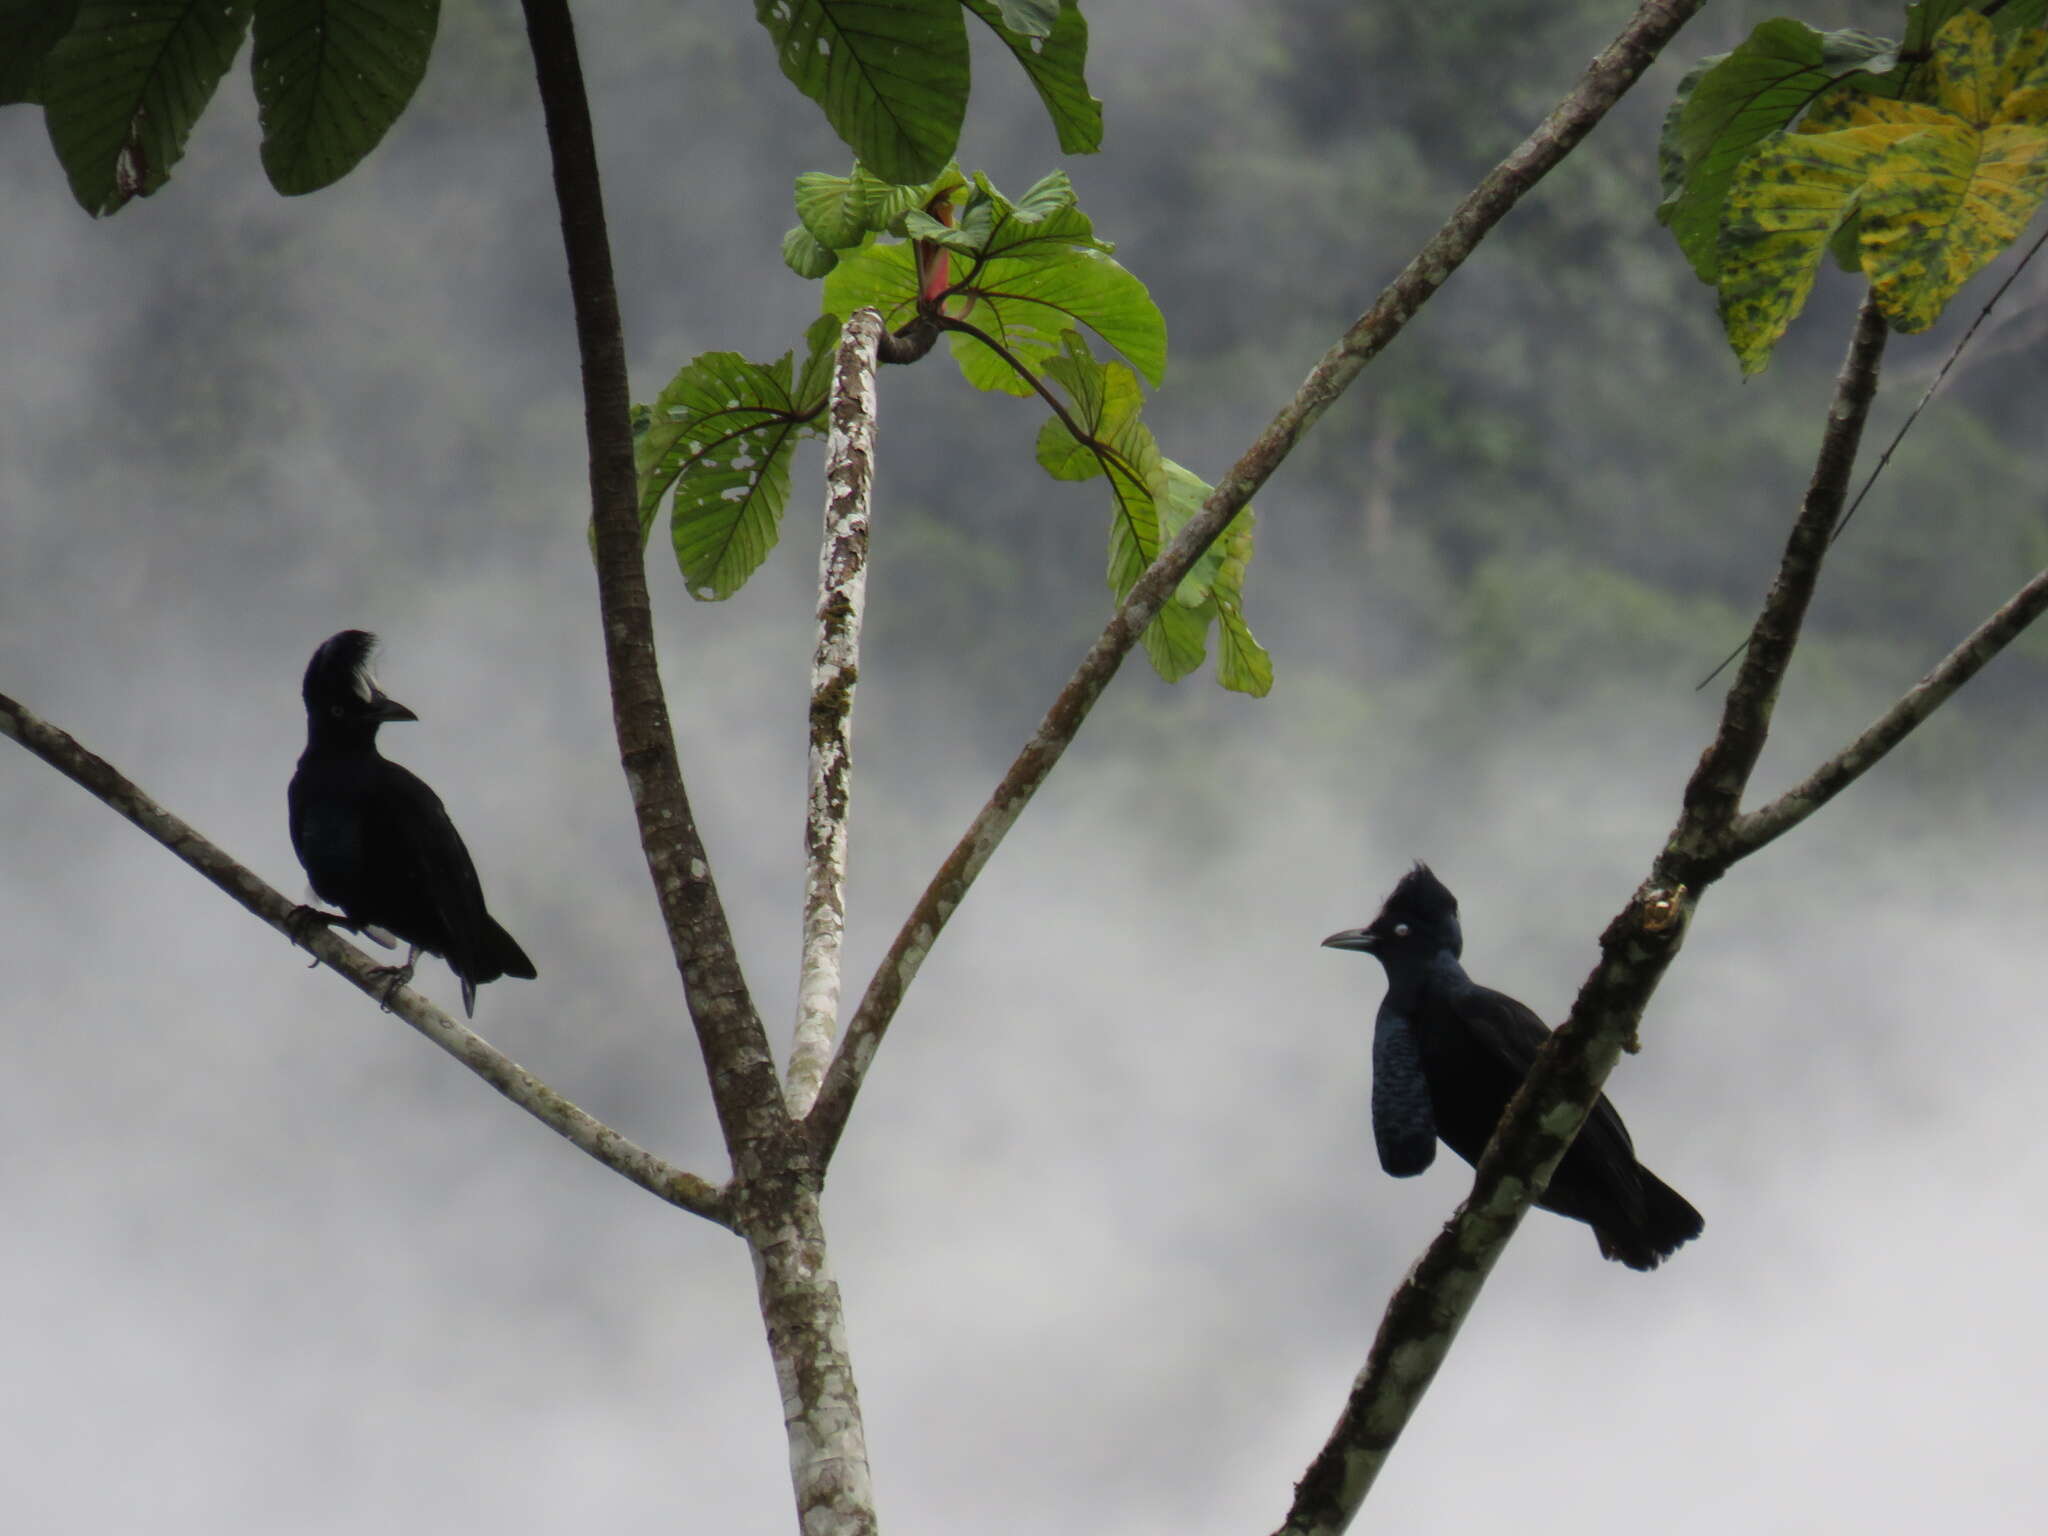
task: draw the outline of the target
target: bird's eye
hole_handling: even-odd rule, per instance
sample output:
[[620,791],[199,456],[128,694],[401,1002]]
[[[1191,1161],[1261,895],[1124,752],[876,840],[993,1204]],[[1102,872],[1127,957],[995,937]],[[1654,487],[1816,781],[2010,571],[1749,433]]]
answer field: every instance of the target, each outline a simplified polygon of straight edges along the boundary
[[330,706],[330,713],[336,717],[343,717],[346,713],[346,708],[341,704],[337,703]]
[[1405,938],[1409,935],[1410,929],[1409,925],[1405,923],[1397,923],[1393,929],[1393,934],[1397,937]]

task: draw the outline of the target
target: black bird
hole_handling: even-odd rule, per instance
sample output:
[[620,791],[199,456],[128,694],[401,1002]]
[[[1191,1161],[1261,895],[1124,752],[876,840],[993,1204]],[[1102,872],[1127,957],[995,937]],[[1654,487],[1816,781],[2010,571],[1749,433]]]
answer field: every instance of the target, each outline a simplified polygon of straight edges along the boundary
[[381,723],[417,720],[413,711],[382,693],[368,669],[376,637],[360,630],[345,630],[329,638],[314,652],[302,682],[309,737],[288,790],[290,833],[295,850],[319,898],[341,909],[342,917],[309,911],[313,918],[361,930],[384,929],[411,946],[406,965],[393,969],[393,988],[409,980],[422,950],[444,957],[460,980],[466,1015],[473,1016],[475,987],[503,976],[534,979],[535,967],[514,939],[489,915],[471,857],[435,792],[415,774],[378,754],[375,737]]
[[[1389,986],[1376,1018],[1373,1048],[1372,1118],[1378,1152],[1384,1171],[1399,1178],[1419,1174],[1432,1163],[1437,1138],[1475,1166],[1550,1030],[1520,1001],[1472,982],[1461,965],[1462,939],[1455,896],[1420,862],[1400,880],[1371,926],[1332,934],[1324,946],[1373,954],[1384,965]],[[1703,1219],[1688,1202],[1639,1163],[1622,1120],[1603,1094],[1557,1168],[1539,1205],[1592,1226],[1603,1256],[1648,1271],[1703,1231]]]

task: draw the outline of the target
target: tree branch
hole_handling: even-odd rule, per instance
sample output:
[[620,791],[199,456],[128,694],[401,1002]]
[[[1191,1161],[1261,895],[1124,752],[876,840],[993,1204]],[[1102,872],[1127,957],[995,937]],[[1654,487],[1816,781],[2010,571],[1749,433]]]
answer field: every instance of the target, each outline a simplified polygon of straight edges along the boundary
[[753,1166],[750,1151],[785,1134],[789,1124],[766,1035],[752,1005],[728,923],[685,790],[658,670],[638,511],[624,345],[590,117],[573,24],[566,0],[523,0],[552,162],[582,366],[599,599],[616,735],[643,847],[684,987],[723,1131],[742,1178]]
[[[1848,353],[1841,370],[1813,474],[1781,560],[1779,572],[1753,626],[1738,675],[1726,698],[1720,730],[1696,767],[1683,795],[1687,816],[1681,823],[1694,853],[1714,860],[1767,738],[1772,712],[1846,497],[1851,474],[1872,399],[1888,329],[1874,294],[1868,294],[1858,315]],[[1685,877],[1699,885],[1703,871],[1693,870]]]
[[836,1038],[840,989],[851,764],[851,717],[859,669],[859,642],[863,614],[877,399],[875,374],[882,321],[878,311],[864,308],[848,318],[838,347],[830,396],[830,427],[826,451],[826,498],[810,713],[810,771],[806,827],[807,868],[797,1026],[785,1077],[789,1114],[801,1119],[817,1096]]
[[1838,377],[1813,475],[1755,627],[1743,668],[1727,694],[1719,727],[1685,791],[1679,818],[1650,874],[1601,936],[1599,961],[1508,1107],[1477,1167],[1471,1192],[1391,1299],[1371,1350],[1330,1438],[1305,1474],[1279,1536],[1333,1536],[1348,1526],[1428,1387],[1504,1247],[1568,1150],[1623,1051],[1634,1047],[1640,1017],[1678,950],[1698,896],[1740,856],[1729,844],[1729,824],[1768,734],[1770,715],[1853,472],[1855,452],[1875,389],[1886,329],[1873,303],[1865,303]]
[[599,593],[618,741],[647,860],[675,954],[734,1171],[728,1207],[754,1258],[763,1320],[782,1396],[793,1486],[802,1528],[835,1536],[871,1536],[877,1528],[839,1293],[828,1269],[816,1201],[822,1174],[786,1105],[764,1029],[750,1000],[704,848],[687,801],[659,680],[639,524],[623,343],[587,100],[567,0],[522,0],[545,114],[582,358]]
[[1800,824],[1874,766],[2048,609],[2048,569],[2033,578],[1859,736],[1800,783],[1760,810],[1737,816],[1727,834],[1733,858],[1745,857]]
[[386,999],[390,976],[372,958],[322,926],[297,919],[301,909],[186,823],[157,805],[145,792],[62,730],[43,721],[13,699],[0,694],[0,730],[141,829],[243,906],[374,998],[509,1099],[584,1152],[669,1203],[726,1227],[732,1225],[724,1191],[691,1174],[681,1171],[599,1121],[410,988],[402,988]]
[[826,1162],[843,1132],[860,1084],[908,986],[977,875],[1065,750],[1126,655],[1194,563],[1279,466],[1298,441],[1529,190],[1564,158],[1622,97],[1704,0],[1645,0],[1623,32],[1591,64],[1557,108],[1459,204],[1442,227],[1318,363],[1298,391],[1220,482],[1200,510],[1148,568],[1070,678],[981,811],[945,859],[905,921],[862,998],[805,1125]]

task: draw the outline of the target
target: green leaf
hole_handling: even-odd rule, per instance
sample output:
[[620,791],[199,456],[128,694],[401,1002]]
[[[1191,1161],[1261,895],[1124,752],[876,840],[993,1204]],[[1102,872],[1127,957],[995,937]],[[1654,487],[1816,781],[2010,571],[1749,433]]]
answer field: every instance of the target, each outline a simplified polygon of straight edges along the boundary
[[45,56],[71,28],[79,10],[79,0],[0,0],[0,105],[38,100],[37,82]]
[[906,236],[913,239],[927,241],[972,254],[978,252],[987,235],[987,219],[980,220],[973,226],[948,225],[921,211],[914,211],[904,215],[903,226]]
[[838,262],[838,254],[820,243],[802,225],[788,229],[783,238],[781,249],[783,261],[799,277],[813,280],[824,277],[832,271]]
[[1271,657],[1257,641],[1242,616],[1243,586],[1253,552],[1255,515],[1249,504],[1232,520],[1216,543],[1224,548],[1213,591],[1218,608],[1218,681],[1224,688],[1264,698],[1272,687],[1274,676]]
[[835,353],[842,331],[842,323],[837,316],[822,315],[807,328],[805,335],[806,356],[792,394],[799,412],[808,415],[824,406],[830,386]]
[[[1032,185],[1017,201],[1011,211],[1015,218],[1026,223],[1040,222],[1057,211],[1075,206],[1078,199],[1066,171],[1055,169]],[[994,190],[978,173],[976,183],[992,194]]]
[[820,105],[835,132],[881,181],[907,185],[927,181],[944,169],[957,143],[969,86],[969,55],[959,0],[756,0],[757,18],[776,42],[779,63],[788,80]]
[[53,146],[79,205],[95,217],[115,213],[133,197],[149,195],[162,186],[182,152],[191,129],[234,57],[248,24],[251,0],[82,0],[74,25],[43,59],[42,97]]
[[302,195],[328,186],[352,170],[380,141],[410,101],[424,75],[436,33],[440,0],[257,0],[252,69],[263,134],[261,161],[274,188],[284,195]]
[[[1029,368],[1059,351],[1061,333],[1077,324],[1087,326],[1126,357],[1155,386],[1162,380],[1166,361],[1165,322],[1142,282],[1108,256],[1109,245],[1094,238],[1091,221],[1075,206],[1051,207],[1039,218],[1021,218],[1004,202],[995,213],[992,231],[978,261],[958,283],[945,304],[946,313],[979,327]],[[967,379],[980,388],[1023,394],[1030,391],[1003,359],[972,337],[956,332],[948,342]]]
[[[1098,362],[1078,332],[1068,331],[1059,354],[1046,360],[1045,371],[1069,396],[1069,414],[1092,443],[1079,441],[1058,416],[1046,421],[1037,442],[1037,461],[1057,479],[1080,480],[1107,475],[1114,503],[1106,573],[1114,596],[1121,602],[1161,550],[1202,506],[1213,489],[1187,468],[1161,456],[1151,432],[1140,419],[1142,392],[1135,374],[1123,364]],[[1149,660],[1164,679],[1175,682],[1202,665],[1211,623],[1221,624],[1218,682],[1238,691],[1262,695],[1272,686],[1271,661],[1244,623],[1241,614],[1243,573],[1251,555],[1252,512],[1246,507],[1193,565],[1142,636]]]
[[805,172],[795,179],[795,207],[805,230],[822,246],[834,252],[856,246],[869,234],[892,228],[911,210],[918,209],[949,187],[964,183],[958,168],[949,164],[937,179],[917,185],[897,185],[880,180],[857,163],[850,175],[842,177],[820,172]]
[[917,277],[912,247],[902,244],[881,244],[870,242],[856,249],[841,253],[838,264],[825,278],[821,301],[825,313],[842,321],[860,308],[871,307],[881,310],[887,330],[893,330],[916,315]]
[[[1248,506],[1240,510],[1180,582],[1172,607],[1199,615],[1205,628],[1212,619],[1218,626],[1217,682],[1227,689],[1263,698],[1272,688],[1272,661],[1242,618],[1243,584],[1253,550],[1254,510]],[[1214,487],[1177,462],[1163,458],[1164,492],[1158,499],[1161,544],[1174,539],[1211,496]]]
[[1896,44],[1855,31],[1821,33],[1797,21],[1778,19],[1761,23],[1733,52],[1703,60],[1681,84],[1665,120],[1658,154],[1665,196],[1657,211],[1703,282],[1718,280],[1718,237],[1727,191],[1738,167],[1757,144],[1781,130],[1839,80],[1856,73],[1882,73],[1897,65]]
[[1088,26],[1075,0],[1062,0],[1049,33],[1036,33],[1011,21],[1011,13],[1026,8],[1050,12],[1052,0],[961,0],[968,8],[994,31],[1027,73],[1055,128],[1061,150],[1070,154],[1097,152],[1102,144],[1102,103],[1089,93],[1084,74],[1088,41]]
[[[1029,370],[1059,352],[1064,331],[1085,325],[1129,359],[1155,386],[1163,376],[1166,359],[1166,324],[1143,283],[1109,256],[1112,246],[1096,237],[1089,219],[1074,203],[1071,184],[1057,171],[1031,187],[1023,204],[1013,205],[979,175],[954,227],[921,212],[905,215],[904,226],[913,236],[948,251],[954,277],[943,304],[944,314],[975,326]],[[914,317],[918,298],[917,265],[911,247],[871,242],[843,255],[826,279],[823,306],[842,319],[860,307],[876,306],[892,330]],[[947,342],[968,381],[980,388],[1027,396],[1033,388],[1004,358],[973,336],[955,331]]]
[[[650,408],[635,412],[636,454],[643,537],[665,496],[672,494],[671,537],[688,591],[699,600],[722,600],[737,592],[774,546],[789,487],[789,460],[797,441],[818,431],[806,418],[823,400],[822,391],[811,407],[803,406],[791,391],[791,354],[770,365],[755,364],[733,352],[703,353],[679,372]],[[814,384],[822,335],[826,322],[820,321],[806,334],[810,352],[803,375],[806,388]]]
[[1034,37],[1043,37],[1049,34],[1062,8],[1060,0],[996,0],[1004,24],[1017,32]]

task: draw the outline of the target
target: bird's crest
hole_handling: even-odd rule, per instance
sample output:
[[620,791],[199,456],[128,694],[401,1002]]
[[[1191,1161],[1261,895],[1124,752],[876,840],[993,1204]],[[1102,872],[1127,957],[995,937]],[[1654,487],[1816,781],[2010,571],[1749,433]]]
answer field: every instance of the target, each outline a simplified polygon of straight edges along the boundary
[[331,637],[317,648],[309,664],[305,679],[305,690],[309,695],[317,689],[330,695],[346,690],[353,693],[366,704],[374,701],[379,693],[368,663],[377,645],[376,635],[360,630],[344,630]]
[[1456,916],[1458,908],[1457,899],[1425,863],[1418,861],[1400,880],[1384,901],[1384,910],[1397,910],[1429,916]]

